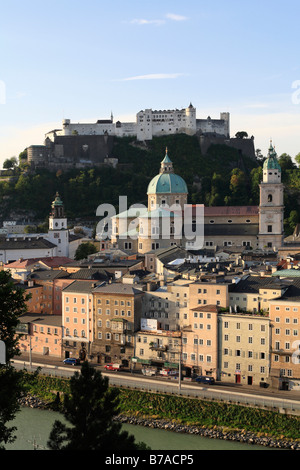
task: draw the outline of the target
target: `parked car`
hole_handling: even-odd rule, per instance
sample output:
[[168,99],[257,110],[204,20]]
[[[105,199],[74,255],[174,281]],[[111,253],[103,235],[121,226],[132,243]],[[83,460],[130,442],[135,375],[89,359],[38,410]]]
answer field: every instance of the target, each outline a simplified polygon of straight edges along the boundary
[[154,376],[156,375],[156,371],[158,371],[154,368],[143,368],[142,370],[142,374],[146,376]]
[[107,364],[103,367],[107,370],[117,371],[118,370],[122,370],[123,367],[122,364],[112,363],[108,363],[110,364]]
[[210,384],[214,384],[215,382],[214,378],[210,376],[197,376],[195,379],[196,382],[201,383]]
[[178,371],[170,369],[162,368],[164,369],[161,369],[159,373],[164,376],[176,376],[178,375]]
[[63,360],[64,365],[65,364],[74,365],[78,365],[80,364],[80,360],[76,358],[67,358]]

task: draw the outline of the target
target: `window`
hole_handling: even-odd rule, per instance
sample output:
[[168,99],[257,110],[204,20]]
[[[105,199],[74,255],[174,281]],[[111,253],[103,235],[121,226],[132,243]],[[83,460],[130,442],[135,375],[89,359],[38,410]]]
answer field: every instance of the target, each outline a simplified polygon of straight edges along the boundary
[[267,229],[268,231],[268,233],[272,233],[272,225],[268,225]]

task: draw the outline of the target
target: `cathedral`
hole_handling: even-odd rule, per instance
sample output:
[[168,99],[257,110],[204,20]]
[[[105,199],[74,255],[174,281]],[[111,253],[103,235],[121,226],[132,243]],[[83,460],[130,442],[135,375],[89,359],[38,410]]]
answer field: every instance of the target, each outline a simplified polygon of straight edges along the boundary
[[[112,231],[111,240],[112,246],[131,254],[135,253],[142,254],[176,245],[180,246],[190,251],[203,248],[218,249],[223,247],[244,248],[276,251],[283,244],[284,194],[283,185],[281,181],[281,169],[277,159],[277,155],[271,141],[266,161],[263,166],[263,179],[260,185],[260,206],[233,206],[205,207],[201,205],[187,205],[188,191],[185,181],[174,172],[173,164],[167,150],[159,172],[150,182],[147,189],[148,201],[148,207],[132,208],[119,214],[112,218]],[[189,219],[189,224],[192,228],[191,233],[200,228],[199,233],[203,233],[201,246],[186,235],[188,224],[184,223],[187,215]],[[188,213],[184,208],[190,209]]]

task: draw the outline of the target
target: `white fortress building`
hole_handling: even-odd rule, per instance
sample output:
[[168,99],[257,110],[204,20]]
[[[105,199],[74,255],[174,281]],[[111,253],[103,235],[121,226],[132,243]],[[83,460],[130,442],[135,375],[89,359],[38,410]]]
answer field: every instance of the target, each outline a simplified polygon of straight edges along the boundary
[[211,134],[227,138],[230,138],[230,114],[226,112],[220,114],[220,119],[212,119],[209,117],[206,119],[197,119],[196,114],[196,109],[191,103],[188,107],[180,110],[176,109],[170,110],[159,110],[145,109],[137,113],[136,118],[136,122],[122,122],[118,121],[114,123],[112,114],[110,119],[106,120],[99,120],[95,123],[72,123],[70,119],[64,119],[62,123],[62,129],[53,130],[47,133],[46,137],[53,141],[56,136],[70,136],[74,135],[85,136],[91,135],[124,137],[133,136],[139,141],[151,140],[153,137],[167,135],[184,133],[190,135],[196,135]]

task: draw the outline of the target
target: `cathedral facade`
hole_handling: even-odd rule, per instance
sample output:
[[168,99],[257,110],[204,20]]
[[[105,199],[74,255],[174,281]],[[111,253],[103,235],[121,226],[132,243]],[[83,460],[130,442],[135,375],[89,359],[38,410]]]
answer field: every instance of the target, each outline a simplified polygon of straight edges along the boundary
[[[112,245],[128,253],[146,254],[155,250],[177,245],[191,251],[203,248],[218,249],[223,247],[244,248],[276,251],[283,244],[284,190],[281,181],[281,170],[274,147],[271,142],[268,155],[263,167],[263,179],[260,185],[260,206],[233,206],[205,207],[201,205],[187,205],[188,191],[185,181],[174,172],[173,164],[167,152],[161,163],[160,171],[150,182],[147,189],[148,201],[148,207],[131,208],[119,214],[112,218],[112,230],[111,241]],[[196,232],[199,236],[196,243],[190,235]],[[202,244],[198,246],[201,238]],[[187,224],[185,218],[189,219]]]

